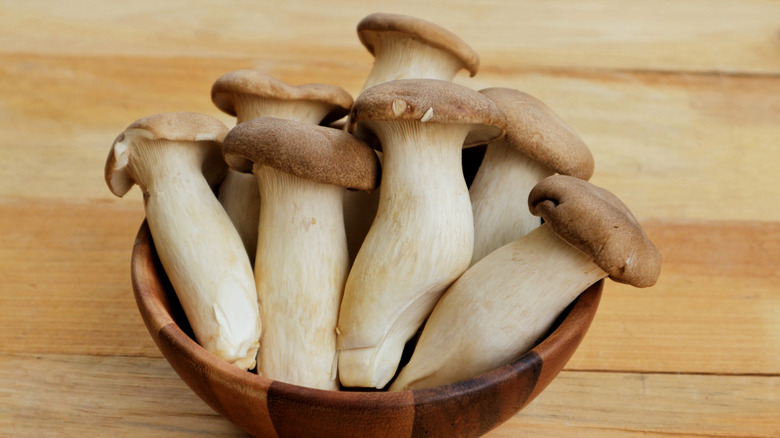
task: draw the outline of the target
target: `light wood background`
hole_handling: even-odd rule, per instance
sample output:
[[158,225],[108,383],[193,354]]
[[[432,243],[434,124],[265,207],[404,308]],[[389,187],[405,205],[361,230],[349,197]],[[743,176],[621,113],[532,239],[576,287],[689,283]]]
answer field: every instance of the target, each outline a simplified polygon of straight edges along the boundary
[[365,15],[378,11],[406,13],[434,21],[457,33],[481,54],[482,65],[476,77],[459,76],[456,81],[470,87],[505,86],[521,89],[544,100],[583,136],[597,159],[593,182],[612,190],[631,207],[664,255],[664,269],[656,287],[643,291],[608,282],[594,325],[568,367],[539,398],[489,437],[554,436],[586,437],[681,436],[778,437],[780,427],[780,1],[693,0],[501,1],[396,1],[274,2],[182,0],[86,1],[0,0],[0,437],[243,436],[192,394],[161,356],[143,326],[130,290],[129,261],[134,236],[144,216],[138,189],[121,199],[113,198],[103,182],[103,166],[111,141],[133,120],[152,113],[183,110],[209,113],[232,125],[209,101],[210,84],[221,74],[238,68],[257,68],[290,83],[327,82],[357,94],[373,60],[356,38],[355,25]]

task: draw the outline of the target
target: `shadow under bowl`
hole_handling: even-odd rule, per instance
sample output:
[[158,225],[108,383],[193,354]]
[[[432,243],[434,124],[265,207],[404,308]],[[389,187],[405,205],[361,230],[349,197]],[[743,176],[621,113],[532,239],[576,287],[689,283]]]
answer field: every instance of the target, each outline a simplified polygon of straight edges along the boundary
[[267,437],[418,437],[461,437],[482,435],[509,419],[539,395],[563,368],[581,342],[595,315],[603,289],[603,280],[590,287],[563,312],[550,332],[536,347],[519,358],[486,374],[464,381],[432,388],[397,392],[326,391],[284,383],[238,369],[208,352],[196,343],[178,300],[158,259],[148,227],[144,221],[137,235],[132,254],[131,273],[135,298],[146,327],[163,355],[185,383],[214,410],[251,435]]

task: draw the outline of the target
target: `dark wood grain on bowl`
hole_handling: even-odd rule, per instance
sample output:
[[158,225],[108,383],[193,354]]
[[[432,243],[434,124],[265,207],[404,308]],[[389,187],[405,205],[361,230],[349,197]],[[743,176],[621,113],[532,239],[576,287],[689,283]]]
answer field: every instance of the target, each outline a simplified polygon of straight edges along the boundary
[[343,392],[315,390],[274,381],[268,393],[268,406],[271,420],[280,436],[291,437],[309,436],[314,437],[406,437],[411,435],[414,413],[414,400],[410,391],[390,393],[380,392]]
[[538,355],[533,353],[524,355],[516,361],[512,362],[513,370],[502,369],[501,373],[496,371],[467,380],[448,385],[414,391],[415,413],[414,431],[413,436],[479,436],[510,418],[528,401],[534,387],[537,383],[542,364]]
[[503,423],[532,401],[557,375],[577,348],[590,325],[597,309],[604,282],[597,283],[582,294],[559,319],[559,325],[531,351],[514,361],[476,378],[435,388],[398,392],[323,391],[279,382],[238,369],[207,352],[194,341],[177,299],[157,258],[149,228],[144,221],[139,231],[133,249],[131,273],[136,302],[147,329],[163,355],[186,384],[214,410],[247,432],[257,436],[280,437],[351,437],[469,437],[481,435]]

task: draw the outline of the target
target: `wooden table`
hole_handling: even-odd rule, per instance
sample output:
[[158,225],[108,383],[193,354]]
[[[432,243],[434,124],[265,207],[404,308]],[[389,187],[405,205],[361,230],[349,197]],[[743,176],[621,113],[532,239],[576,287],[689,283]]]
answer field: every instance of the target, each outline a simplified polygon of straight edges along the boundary
[[133,120],[152,113],[183,110],[207,113],[233,124],[210,102],[210,85],[222,72],[255,67],[290,83],[327,82],[357,94],[373,60],[355,36],[355,24],[374,11],[407,13],[436,22],[457,33],[482,55],[481,71],[474,77],[460,76],[455,81],[474,88],[505,86],[525,90],[549,104],[583,136],[597,160],[594,182],[613,191],[631,207],[664,255],[664,269],[656,286],[643,291],[608,282],[594,325],[567,368],[533,404],[491,433],[492,437],[539,436],[603,437],[646,436],[780,437],[780,120],[780,2],[720,0],[497,2],[395,2],[383,5],[373,1],[280,3],[136,0],[120,2],[2,0],[0,10],[0,436],[243,436],[192,394],[163,359],[142,324],[130,291],[129,262],[133,238],[144,216],[139,190],[133,189],[124,200],[112,197],[103,180],[103,164],[112,140]]

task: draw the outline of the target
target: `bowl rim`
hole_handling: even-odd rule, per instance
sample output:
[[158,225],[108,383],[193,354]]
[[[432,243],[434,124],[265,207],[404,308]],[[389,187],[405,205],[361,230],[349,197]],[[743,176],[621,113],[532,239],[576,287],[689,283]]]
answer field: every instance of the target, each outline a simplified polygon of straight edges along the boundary
[[[179,326],[171,313],[170,302],[166,302],[169,292],[174,292],[163,281],[164,272],[157,256],[152,237],[145,218],[138,231],[133,247],[131,262],[131,277],[135,299],[145,325],[160,350],[165,354],[160,344],[160,336],[165,331],[179,349],[191,357],[187,359],[195,366],[221,379],[237,382],[249,391],[267,392],[273,389],[275,397],[288,398],[297,402],[339,409],[363,409],[369,402],[374,409],[398,409],[422,403],[436,404],[445,398],[473,393],[512,380],[523,370],[537,365],[542,369],[533,371],[542,374],[551,374],[547,379],[536,376],[541,385],[534,385],[531,393],[515,413],[533,400],[560,371],[573,354],[584,337],[595,315],[602,293],[604,280],[599,281],[588,288],[561,313],[553,329],[532,349],[518,358],[489,372],[467,380],[430,388],[395,391],[358,390],[332,391],[305,387],[275,380],[237,368],[204,349]],[[548,357],[555,363],[546,369],[541,366]],[[201,398],[214,408],[211,403],[198,393]],[[560,355],[561,349],[566,354]]]

